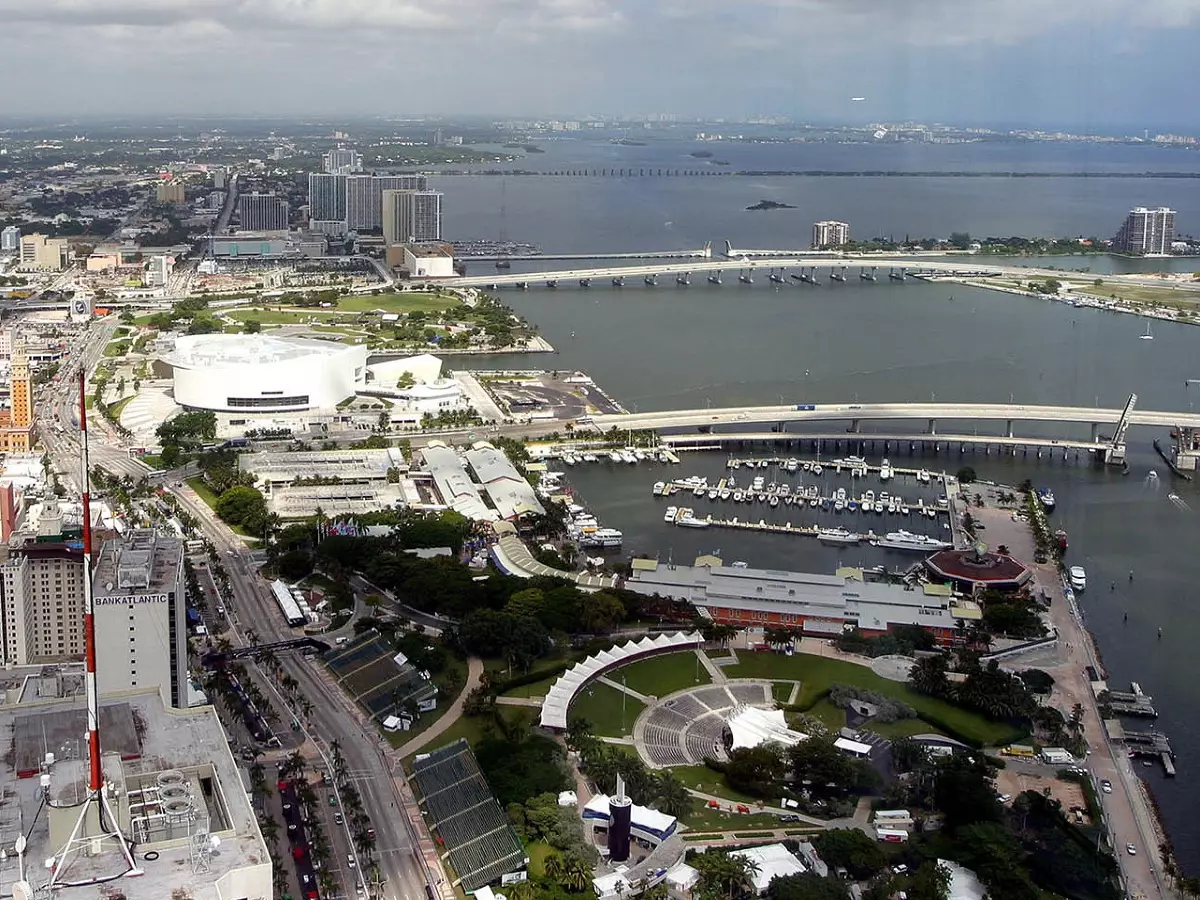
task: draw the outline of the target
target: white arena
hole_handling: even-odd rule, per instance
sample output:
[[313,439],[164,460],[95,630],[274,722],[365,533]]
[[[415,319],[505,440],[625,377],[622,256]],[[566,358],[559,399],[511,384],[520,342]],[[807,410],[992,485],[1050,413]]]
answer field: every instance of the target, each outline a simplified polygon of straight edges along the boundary
[[228,413],[259,414],[333,408],[365,386],[367,347],[311,339],[240,334],[209,334],[177,337],[173,350],[161,358],[173,369],[174,401],[182,407]]

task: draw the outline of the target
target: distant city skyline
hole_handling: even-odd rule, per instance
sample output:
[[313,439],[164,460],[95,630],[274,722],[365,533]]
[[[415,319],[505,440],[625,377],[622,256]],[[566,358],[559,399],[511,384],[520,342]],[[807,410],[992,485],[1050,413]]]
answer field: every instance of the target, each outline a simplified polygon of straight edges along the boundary
[[[407,0],[205,0],[107,0],[87,5],[76,0],[0,0],[0,51],[12,69],[36,75],[38,89],[16,92],[6,100],[6,115],[322,115],[326,114],[544,116],[670,111],[683,116],[780,115],[811,122],[852,123],[916,121],[1001,126],[1003,122],[1087,132],[1188,131],[1195,69],[1192,55],[1200,14],[1197,0],[1150,0],[1132,14],[1125,0],[1009,0],[1000,16],[993,4],[936,0],[740,0]],[[341,67],[305,65],[317,41],[323,59],[345,59]]]

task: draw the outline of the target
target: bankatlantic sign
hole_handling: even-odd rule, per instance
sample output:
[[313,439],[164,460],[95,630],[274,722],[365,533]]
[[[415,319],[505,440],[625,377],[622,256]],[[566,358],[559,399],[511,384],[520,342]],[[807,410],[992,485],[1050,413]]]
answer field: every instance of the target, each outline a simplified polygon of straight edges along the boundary
[[163,593],[157,594],[123,595],[118,595],[95,598],[95,605],[126,605],[150,603],[167,603],[170,595]]

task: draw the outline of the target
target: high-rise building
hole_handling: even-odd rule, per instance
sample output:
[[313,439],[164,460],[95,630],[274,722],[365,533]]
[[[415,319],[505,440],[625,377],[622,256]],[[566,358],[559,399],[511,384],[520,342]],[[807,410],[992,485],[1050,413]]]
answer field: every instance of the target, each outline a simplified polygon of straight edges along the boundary
[[4,228],[0,233],[0,251],[10,252],[18,250],[20,246],[21,236],[21,232],[18,226],[12,225]]
[[20,259],[19,264],[20,268],[48,271],[60,271],[65,268],[68,247],[67,240],[59,238],[51,239],[39,233],[34,233],[20,238]]
[[83,559],[80,545],[64,537],[62,515],[56,500],[52,494],[45,502],[33,533],[26,535],[27,540],[1,549],[0,582],[3,588],[2,625],[3,660],[5,664],[26,665],[81,657],[84,651],[83,616]]
[[186,196],[184,184],[178,181],[165,179],[157,182],[155,188],[156,202],[166,204],[181,204],[185,202]]
[[814,223],[812,233],[812,247],[816,248],[840,246],[850,242],[850,227],[848,223],[833,221],[821,221]]
[[215,190],[224,190],[227,182],[227,171],[223,166],[212,170],[212,185]]
[[238,203],[240,228],[245,231],[280,231],[287,230],[289,221],[289,204],[272,192],[267,193],[249,193],[241,195]]
[[97,645],[97,686],[101,695],[142,687],[157,687],[166,706],[188,707],[186,604],[183,570],[183,545],[178,538],[165,536],[151,529],[134,529],[123,537],[105,542],[95,562],[93,588]]
[[28,358],[22,345],[13,346],[10,363],[10,409],[0,411],[0,451],[12,453],[25,453],[32,449],[34,442],[33,420],[34,416],[33,388]]
[[174,264],[174,258],[163,254],[151,257],[145,264],[145,285],[152,287],[165,287],[168,283]]
[[1134,255],[1166,255],[1170,253],[1175,230],[1175,210],[1164,207],[1152,209],[1144,207],[1138,207],[1131,210],[1114,238],[1114,249],[1119,252]]
[[382,224],[382,193],[386,190],[417,191],[427,190],[427,178],[422,175],[383,175],[364,174],[346,176],[346,221],[348,230],[356,230],[380,228]]
[[362,159],[361,154],[350,148],[337,147],[324,154],[323,161],[324,173],[342,175],[362,172]]
[[382,224],[385,240],[387,244],[440,241],[442,234],[442,193],[433,191],[384,190],[382,194]]
[[346,190],[347,176],[343,174],[311,173],[309,177],[309,222],[342,222],[345,230],[346,210]]

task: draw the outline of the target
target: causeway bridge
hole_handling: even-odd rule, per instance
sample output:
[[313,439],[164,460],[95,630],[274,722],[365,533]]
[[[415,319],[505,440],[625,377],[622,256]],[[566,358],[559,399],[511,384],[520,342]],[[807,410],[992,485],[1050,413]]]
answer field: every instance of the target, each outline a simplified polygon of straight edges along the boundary
[[[838,437],[906,441],[921,437],[941,437],[948,443],[979,443],[1058,447],[1102,451],[1107,462],[1119,464],[1125,460],[1126,436],[1129,426],[1200,428],[1200,413],[1166,411],[1136,410],[1137,394],[1131,394],[1122,408],[1099,408],[1001,403],[829,403],[727,408],[714,408],[591,416],[590,425],[596,429],[683,431],[698,433],[694,440],[736,439],[753,440],[750,435],[764,431],[753,426],[772,425],[774,439],[788,439],[787,426],[820,426],[832,422],[846,423]],[[1031,422],[1089,426],[1090,440],[1017,437],[1014,432],[1015,423]],[[966,434],[956,430],[939,431],[939,423],[980,422],[1003,423],[1000,436]],[[887,435],[861,432],[863,422],[910,423],[925,429],[916,433]],[[808,433],[792,433],[792,439],[807,439]]]

